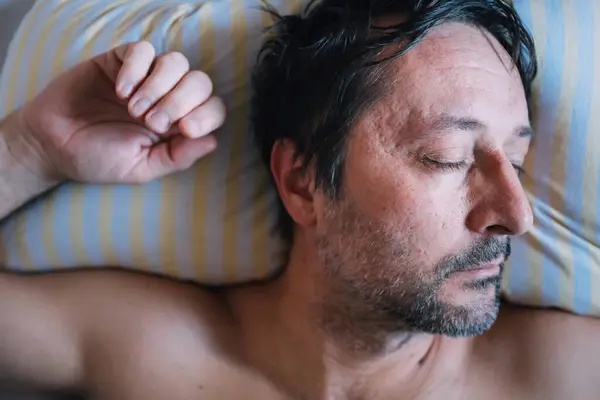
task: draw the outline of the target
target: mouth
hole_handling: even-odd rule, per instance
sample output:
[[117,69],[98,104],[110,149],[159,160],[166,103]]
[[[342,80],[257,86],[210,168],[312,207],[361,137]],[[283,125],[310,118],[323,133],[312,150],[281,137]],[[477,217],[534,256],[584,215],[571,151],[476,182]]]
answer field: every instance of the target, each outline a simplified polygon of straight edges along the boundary
[[477,280],[496,276],[500,274],[501,270],[501,261],[497,261],[491,263],[481,264],[468,269],[464,270],[457,271],[452,274],[456,276],[466,280]]

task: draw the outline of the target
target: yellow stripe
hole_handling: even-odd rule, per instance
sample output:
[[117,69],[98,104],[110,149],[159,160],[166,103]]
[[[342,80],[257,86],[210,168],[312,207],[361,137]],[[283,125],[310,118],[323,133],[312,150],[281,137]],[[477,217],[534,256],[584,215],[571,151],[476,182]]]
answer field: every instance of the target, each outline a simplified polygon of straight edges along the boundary
[[559,264],[564,266],[558,285],[559,291],[559,304],[572,309],[574,296],[572,284],[573,260],[569,229],[565,226],[563,221],[566,209],[564,189],[566,185],[567,173],[566,168],[572,112],[577,81],[576,67],[578,62],[578,46],[569,44],[577,43],[577,24],[573,1],[563,1],[563,11],[565,40],[563,63],[563,78],[561,84],[561,93],[558,105],[557,117],[553,133],[554,138],[552,154],[552,162],[550,168],[550,178],[551,184],[549,200],[549,204],[558,214],[554,220],[555,241],[554,245],[559,255]]
[[593,96],[591,106],[590,123],[587,137],[588,141],[586,144],[586,165],[584,169],[584,180],[586,188],[590,188],[592,193],[584,193],[584,216],[589,217],[584,219],[584,230],[586,237],[591,239],[590,248],[592,257],[589,263],[591,270],[591,305],[590,314],[600,317],[600,245],[596,238],[597,233],[596,226],[599,216],[597,212],[598,197],[597,196],[599,178],[597,172],[599,168],[600,158],[598,155],[598,149],[600,149],[600,114],[596,111],[600,109],[600,84],[598,72],[600,69],[600,7],[594,5],[589,12],[593,12],[595,29],[594,34],[594,69],[596,75],[593,89]]
[[[176,220],[176,213],[178,185],[178,179],[176,175],[166,176],[162,181],[160,211],[160,254],[162,266],[165,273],[173,277],[178,277],[177,262],[177,255],[175,250],[176,230],[175,222]],[[181,18],[190,10],[189,6],[181,6],[174,10],[172,17],[173,22],[169,31],[170,38],[169,43],[170,50],[177,51],[182,51],[183,47],[183,30]]]
[[[190,231],[190,239],[192,246],[192,254],[191,259],[194,264],[195,276],[195,280],[202,281],[206,279],[206,265],[207,261],[206,252],[206,239],[205,235],[206,223],[207,204],[208,194],[205,192],[208,187],[212,170],[212,155],[198,162],[193,170],[194,176],[194,192],[191,210]],[[199,25],[200,65],[201,69],[214,79],[216,69],[215,44],[215,37],[214,22],[212,18],[213,5],[208,3],[198,10]]]
[[[144,231],[143,227],[145,203],[144,189],[144,185],[133,185],[131,188],[131,197],[129,206],[130,222],[130,245],[133,265],[137,269],[143,269],[148,270],[149,264],[146,255],[143,241],[144,235]],[[153,13],[148,14],[142,23],[142,32],[141,39],[151,41],[151,36],[155,29],[161,14],[163,7],[155,9]]]

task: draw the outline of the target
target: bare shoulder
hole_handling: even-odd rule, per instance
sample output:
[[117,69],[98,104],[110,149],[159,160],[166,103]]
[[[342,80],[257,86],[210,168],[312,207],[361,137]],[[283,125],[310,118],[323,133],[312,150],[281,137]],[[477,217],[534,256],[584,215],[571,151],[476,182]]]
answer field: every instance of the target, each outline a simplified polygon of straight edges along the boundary
[[476,340],[477,355],[478,361],[494,367],[504,375],[504,380],[520,387],[525,391],[538,394],[542,393],[548,398],[593,398],[600,388],[600,347],[597,343],[600,339],[600,319],[579,316],[556,310],[546,310],[503,305],[495,324],[488,332]]
[[89,270],[30,277],[14,277],[15,282],[40,298],[37,308],[45,304],[61,310],[64,320],[75,326],[74,346],[81,346],[85,369],[85,388],[101,398],[149,398],[161,392],[167,398],[190,398],[206,391],[205,382],[216,382],[212,374],[229,366],[225,361],[233,351],[235,333],[226,306],[217,293],[202,289],[196,285],[179,282],[153,276],[114,270]]
[[546,351],[566,352],[571,353],[581,351],[590,354],[595,351],[600,355],[600,346],[592,346],[600,337],[600,319],[589,317],[581,316],[558,310],[523,307],[504,304],[502,307],[495,325],[490,331],[492,337],[502,335],[513,342],[520,343],[535,344],[539,347],[544,346]]
[[108,330],[121,324],[128,326],[135,325],[131,317],[139,323],[149,324],[164,323],[164,319],[169,319],[171,323],[180,322],[192,323],[200,327],[205,324],[207,329],[223,326],[222,322],[227,318],[225,303],[220,298],[218,294],[190,283],[181,282],[147,274],[138,273],[115,269],[104,269],[100,270],[80,270],[12,278],[27,281],[27,286],[39,293],[43,293],[52,302],[58,302],[69,310],[78,319],[90,319],[105,322]]

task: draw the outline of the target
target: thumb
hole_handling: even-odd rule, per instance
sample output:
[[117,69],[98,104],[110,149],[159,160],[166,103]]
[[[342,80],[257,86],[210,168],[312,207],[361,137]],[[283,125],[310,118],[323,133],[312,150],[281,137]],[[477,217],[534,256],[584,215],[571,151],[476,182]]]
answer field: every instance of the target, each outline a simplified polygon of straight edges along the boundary
[[151,180],[180,171],[188,169],[198,160],[215,150],[217,146],[217,142],[213,134],[193,139],[187,138],[181,135],[176,135],[169,141],[159,143],[151,148],[148,155],[146,179]]

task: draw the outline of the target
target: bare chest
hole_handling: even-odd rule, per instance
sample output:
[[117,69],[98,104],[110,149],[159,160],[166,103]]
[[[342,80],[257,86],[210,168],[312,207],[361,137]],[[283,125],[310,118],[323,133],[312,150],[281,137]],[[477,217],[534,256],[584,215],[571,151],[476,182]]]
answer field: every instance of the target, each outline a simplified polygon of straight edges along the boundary
[[592,390],[593,386],[582,384],[575,377],[560,374],[556,375],[541,376],[535,371],[525,373],[519,369],[507,370],[508,366],[498,362],[495,366],[485,364],[474,366],[475,370],[464,378],[458,374],[454,375],[450,374],[439,379],[433,379],[416,391],[407,391],[392,382],[383,383],[366,394],[355,393],[324,399],[315,399],[297,396],[281,391],[266,377],[248,368],[235,365],[228,365],[211,379],[205,386],[203,399],[212,400],[244,399],[253,400],[482,400],[563,400],[567,399],[588,400],[597,400],[600,396]]

